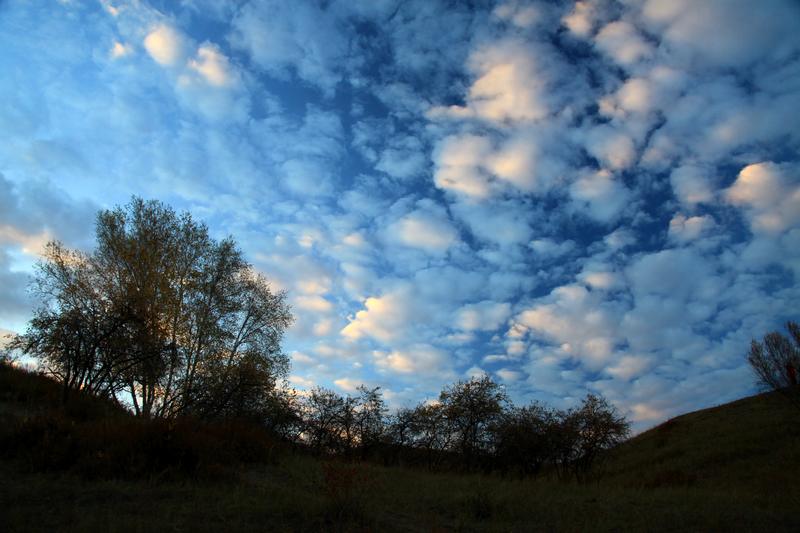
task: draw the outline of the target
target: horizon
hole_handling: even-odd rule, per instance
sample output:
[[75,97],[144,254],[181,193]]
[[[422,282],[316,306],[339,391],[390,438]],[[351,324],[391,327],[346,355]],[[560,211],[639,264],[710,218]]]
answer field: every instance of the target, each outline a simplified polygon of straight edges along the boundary
[[55,238],[78,250],[93,249],[95,213],[127,203],[132,196],[159,200],[206,223],[215,239],[232,234],[251,263],[287,294],[297,320],[282,344],[292,363],[289,383],[302,390],[317,385],[348,394],[361,384],[382,389],[392,409],[435,398],[445,384],[486,373],[504,386],[517,405],[535,400],[560,408],[576,405],[587,392],[602,394],[629,418],[636,433],[681,414],[756,393],[756,380],[745,358],[750,342],[797,319],[800,267],[800,118],[800,53],[800,5],[792,1],[710,1],[476,2],[466,5],[427,1],[281,3],[277,1],[61,2],[10,1],[0,5],[0,93],[6,103],[0,116],[0,302],[0,332],[22,332],[36,303],[24,288],[45,242]]

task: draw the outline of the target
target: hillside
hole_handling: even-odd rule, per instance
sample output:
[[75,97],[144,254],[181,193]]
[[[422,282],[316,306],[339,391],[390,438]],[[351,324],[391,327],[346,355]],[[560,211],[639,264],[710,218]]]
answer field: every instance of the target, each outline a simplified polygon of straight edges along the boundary
[[[321,460],[288,448],[273,447],[259,455],[242,444],[272,446],[270,440],[241,428],[183,427],[168,440],[168,458],[181,461],[193,456],[194,474],[148,462],[149,453],[164,454],[161,426],[149,429],[113,407],[83,397],[65,412],[58,405],[60,388],[53,381],[6,367],[0,371],[0,440],[4,456],[0,463],[0,530],[9,531],[273,530],[288,531],[794,531],[800,529],[800,490],[794,480],[800,470],[800,439],[796,411],[775,395],[761,395],[677,417],[622,444],[606,462],[606,474],[599,482],[581,485],[548,479],[526,480],[471,474],[443,473]],[[29,433],[22,454],[15,444],[25,420],[46,420],[44,433]],[[118,464],[134,461],[138,468],[121,468]],[[30,435],[49,442],[35,442]]]
[[678,416],[631,439],[619,447],[611,458],[605,482],[642,487],[677,486],[692,486],[712,488],[734,488],[763,493],[774,493],[795,490],[800,469],[800,411],[777,393],[765,393],[718,406]]

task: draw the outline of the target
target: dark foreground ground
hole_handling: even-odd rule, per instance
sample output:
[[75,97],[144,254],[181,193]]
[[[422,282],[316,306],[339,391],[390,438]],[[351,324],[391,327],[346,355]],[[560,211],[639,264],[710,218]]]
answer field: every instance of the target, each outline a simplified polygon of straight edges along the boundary
[[[53,472],[32,468],[30,461],[0,458],[0,531],[220,531],[243,530],[286,531],[800,531],[800,411],[773,395],[761,395],[677,418],[639,436],[620,447],[609,461],[601,481],[582,485],[551,480],[517,480],[490,476],[430,473],[411,469],[327,462],[286,450],[274,453],[267,462],[190,480],[168,476],[134,480],[92,479],[73,469]],[[0,423],[7,426],[27,412],[8,393],[0,404]]]

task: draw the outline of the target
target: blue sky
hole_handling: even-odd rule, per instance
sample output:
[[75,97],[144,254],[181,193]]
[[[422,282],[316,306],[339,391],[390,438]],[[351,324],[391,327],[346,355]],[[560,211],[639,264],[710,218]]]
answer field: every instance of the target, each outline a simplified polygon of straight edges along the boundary
[[24,286],[43,244],[51,239],[91,250],[95,211],[126,203],[132,194],[161,200],[206,222],[215,236],[234,235],[253,264],[289,294],[297,319],[284,344],[292,358],[291,385],[302,389],[318,384],[349,393],[360,383],[382,387],[392,407],[434,397],[444,384],[484,372],[494,376],[518,402],[537,399],[565,408],[589,391],[603,393],[642,428],[687,410],[725,402],[755,391],[744,357],[751,340],[797,317],[800,287],[800,5],[790,0],[662,1],[499,2],[375,1],[6,1],[0,8],[0,330],[21,332],[34,304]]

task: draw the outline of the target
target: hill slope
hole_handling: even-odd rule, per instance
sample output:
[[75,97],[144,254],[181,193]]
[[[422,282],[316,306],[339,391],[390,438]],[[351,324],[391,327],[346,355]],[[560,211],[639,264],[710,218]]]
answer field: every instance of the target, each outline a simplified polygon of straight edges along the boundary
[[764,492],[794,490],[800,474],[800,411],[778,393],[767,393],[741,399],[727,404],[682,415],[668,421],[627,441],[613,453],[604,482],[638,487],[683,486],[736,488]]

